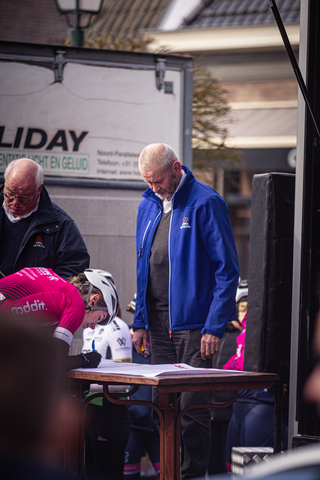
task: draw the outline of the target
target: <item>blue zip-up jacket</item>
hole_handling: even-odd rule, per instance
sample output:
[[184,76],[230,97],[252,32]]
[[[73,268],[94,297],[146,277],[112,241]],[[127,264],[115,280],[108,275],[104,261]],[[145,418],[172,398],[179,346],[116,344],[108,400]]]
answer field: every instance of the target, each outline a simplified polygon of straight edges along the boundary
[[[234,238],[226,203],[220,195],[210,187],[196,180],[191,172],[186,166],[182,166],[187,175],[182,185],[176,192],[172,200],[172,209],[168,243],[169,261],[169,313],[170,331],[174,331],[201,329],[202,333],[208,333],[222,338],[227,322],[237,318],[235,299],[239,276],[238,260]],[[137,259],[137,294],[133,330],[140,328],[149,329],[149,315],[150,307],[147,296],[147,292],[150,251],[154,235],[162,214],[161,201],[149,187],[143,194],[144,198],[139,206],[137,220],[136,237]]]

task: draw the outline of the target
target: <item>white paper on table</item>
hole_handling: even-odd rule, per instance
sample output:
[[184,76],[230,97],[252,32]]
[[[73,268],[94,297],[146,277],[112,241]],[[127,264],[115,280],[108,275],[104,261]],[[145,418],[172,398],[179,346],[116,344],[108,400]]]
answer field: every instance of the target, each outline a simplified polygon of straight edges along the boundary
[[166,375],[194,375],[230,373],[236,374],[243,373],[238,371],[209,368],[196,368],[183,363],[175,364],[165,364],[157,365],[143,364],[119,362],[103,359],[97,368],[83,368],[76,369],[73,371],[85,371],[94,373],[117,374],[122,375],[141,376],[149,378],[154,378]]

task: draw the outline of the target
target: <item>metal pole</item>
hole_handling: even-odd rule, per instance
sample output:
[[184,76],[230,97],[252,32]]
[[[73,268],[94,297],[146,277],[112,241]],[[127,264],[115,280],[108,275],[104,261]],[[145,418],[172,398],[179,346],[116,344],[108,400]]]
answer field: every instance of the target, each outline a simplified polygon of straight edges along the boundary
[[[291,336],[291,348],[290,369],[289,392],[288,442],[288,448],[292,448],[292,439],[298,434],[298,424],[296,416],[297,410],[297,393],[298,363],[299,325],[301,278],[301,260],[302,238],[303,207],[304,185],[304,159],[305,139],[306,105],[300,90],[298,94],[297,156],[296,167],[295,200],[294,234],[293,257],[292,305]],[[307,66],[308,34],[308,22],[309,0],[304,0],[304,8],[300,10],[300,31],[299,62],[302,73],[306,78]]]
[[72,34],[72,45],[76,46],[81,47],[83,46],[84,34],[83,30],[79,27],[77,27],[72,31],[71,36]]
[[275,0],[269,0],[269,3],[277,24],[285,46],[287,52],[293,68],[295,74],[303,96],[307,106],[311,119],[317,135],[319,142],[320,140],[320,134],[314,114],[308,98],[308,94],[306,86],[297,62],[290,43],[280,15],[276,4]]
[[83,45],[84,38],[84,34],[83,30],[80,25],[81,13],[79,13],[79,0],[77,0],[76,3],[76,9],[77,21],[75,29],[72,32],[72,44],[75,46],[82,47]]
[[283,384],[275,384],[273,388],[274,390],[274,441],[273,443],[274,453],[278,453],[281,452],[281,442],[282,410],[283,388]]

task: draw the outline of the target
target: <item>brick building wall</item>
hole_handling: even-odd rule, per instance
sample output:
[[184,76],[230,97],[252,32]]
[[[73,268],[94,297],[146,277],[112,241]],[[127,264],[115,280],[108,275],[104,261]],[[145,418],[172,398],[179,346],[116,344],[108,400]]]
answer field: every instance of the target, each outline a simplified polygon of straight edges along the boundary
[[258,80],[249,82],[245,81],[235,83],[227,82],[223,86],[227,92],[228,101],[232,103],[237,102],[255,102],[296,101],[297,103],[298,89],[297,79],[293,78],[291,79],[265,80],[266,81]]
[[0,0],[0,41],[10,41],[27,43],[48,44],[60,44],[62,40],[70,37],[70,30],[63,15],[59,14],[54,0]]

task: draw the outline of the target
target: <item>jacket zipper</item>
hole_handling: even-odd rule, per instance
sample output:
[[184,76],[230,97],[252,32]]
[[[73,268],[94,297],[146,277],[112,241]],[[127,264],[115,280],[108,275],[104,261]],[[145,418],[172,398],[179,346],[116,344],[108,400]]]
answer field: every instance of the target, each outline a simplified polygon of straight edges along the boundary
[[[138,257],[141,257],[142,249],[144,245],[145,237],[150,226],[151,222],[151,220],[149,220],[142,239],[141,246],[139,252]],[[156,217],[153,223],[154,226],[162,212],[160,211],[158,215]],[[148,256],[146,256],[146,260],[145,267],[146,272],[147,272],[148,262]],[[146,293],[145,295],[144,301],[145,305],[145,312],[146,310]],[[145,277],[147,278],[147,276],[145,273]],[[147,288],[146,289],[147,291]]]
[[169,269],[169,284],[168,301],[168,305],[169,325],[169,335],[170,339],[172,335],[171,314],[171,310],[170,305],[171,307],[170,295],[171,287],[170,289],[171,279],[171,266],[170,247],[171,227],[172,223],[173,211],[173,203],[172,201],[171,208],[171,213],[169,229],[168,244],[168,249]]
[[138,255],[138,257],[141,257],[141,255],[144,244],[145,237],[149,227],[151,223],[151,221],[150,219],[145,230],[142,240]]

